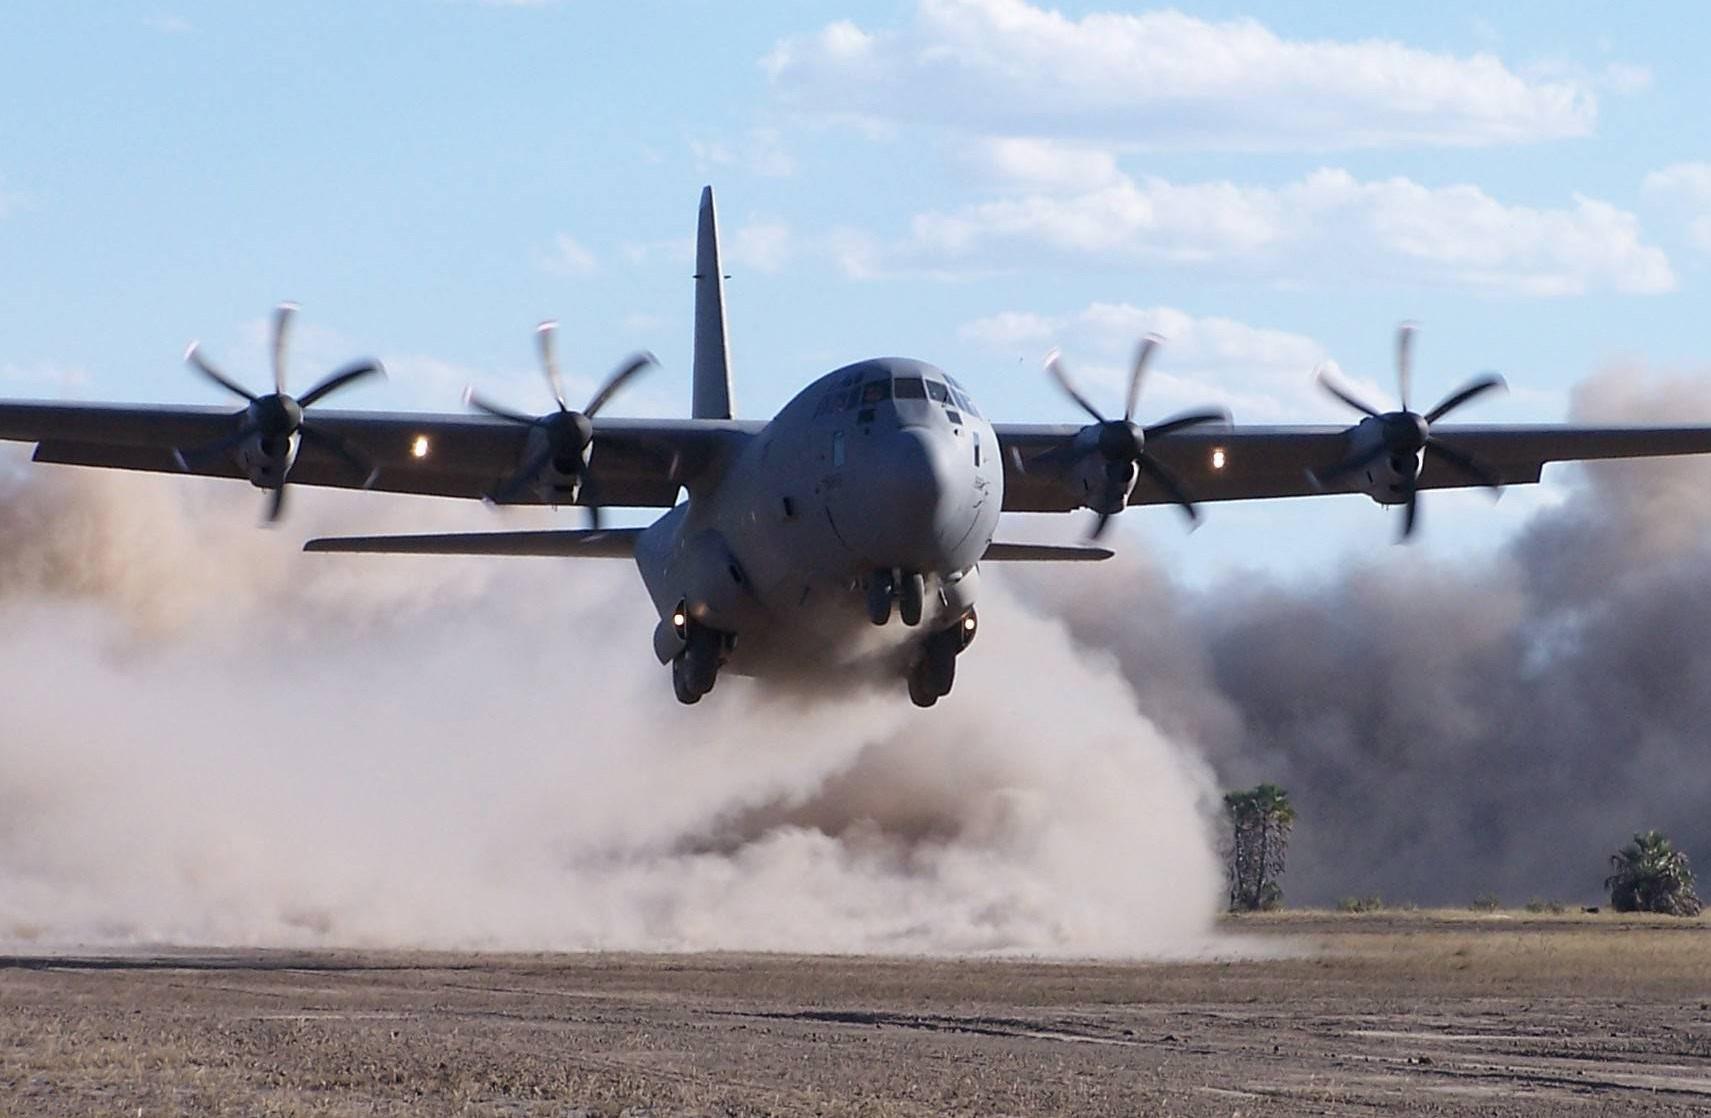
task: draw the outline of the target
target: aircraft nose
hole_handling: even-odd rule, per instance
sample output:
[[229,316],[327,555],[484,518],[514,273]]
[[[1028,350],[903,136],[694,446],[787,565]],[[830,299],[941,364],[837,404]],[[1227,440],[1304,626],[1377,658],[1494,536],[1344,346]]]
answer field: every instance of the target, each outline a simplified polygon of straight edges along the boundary
[[925,570],[937,569],[943,548],[943,537],[950,531],[956,487],[954,448],[946,433],[923,427],[903,427],[885,436],[874,457],[875,469],[871,477],[871,497],[866,522],[872,527],[871,558],[883,565]]

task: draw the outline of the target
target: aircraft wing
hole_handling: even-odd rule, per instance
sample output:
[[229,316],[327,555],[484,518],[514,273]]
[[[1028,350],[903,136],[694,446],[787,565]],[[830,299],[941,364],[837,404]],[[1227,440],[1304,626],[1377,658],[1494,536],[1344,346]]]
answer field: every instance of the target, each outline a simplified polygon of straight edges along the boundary
[[[237,430],[242,414],[220,407],[98,404],[0,400],[0,440],[36,443],[35,461],[134,470],[236,478],[245,476],[229,454],[182,470],[173,452],[209,445]],[[483,415],[341,411],[317,408],[308,415],[312,424],[342,437],[373,461],[380,471],[370,488],[382,491],[480,499],[495,489],[521,465],[529,428]],[[720,420],[641,420],[596,418],[591,455],[591,482],[580,503],[606,506],[669,507],[676,502],[680,486],[692,486],[717,474],[762,424]],[[332,454],[306,442],[290,474],[291,484],[360,489],[364,480]],[[540,503],[534,490],[518,497],[518,503]]]
[[[1321,489],[1309,476],[1310,471],[1326,471],[1343,459],[1350,447],[1350,428],[1343,426],[1232,426],[1179,432],[1151,441],[1146,448],[1179,476],[1196,501],[1220,501],[1360,492],[1351,476]],[[1711,426],[1433,425],[1432,436],[1479,459],[1506,485],[1537,483],[1546,462],[1711,453]],[[1060,457],[1040,457],[1065,448],[1081,429],[1076,425],[995,424],[1006,466],[1004,511],[1069,511],[1079,506]],[[1419,481],[1420,489],[1467,487],[1469,479],[1428,457]],[[1130,498],[1130,505],[1169,503],[1170,498],[1143,473]]]

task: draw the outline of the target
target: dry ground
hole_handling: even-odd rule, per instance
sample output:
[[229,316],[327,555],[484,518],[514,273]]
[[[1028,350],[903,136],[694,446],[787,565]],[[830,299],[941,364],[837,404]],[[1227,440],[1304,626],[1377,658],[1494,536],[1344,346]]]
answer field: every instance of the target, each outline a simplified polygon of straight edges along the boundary
[[1274,957],[1230,962],[1115,964],[715,955],[664,957],[609,955],[487,956],[388,953],[176,952],[97,957],[16,955],[0,959],[0,1114],[29,1114],[825,1114],[829,1115],[1022,1114],[1682,1114],[1711,1112],[1711,922],[1613,918],[1421,913],[1357,915],[1293,914],[1235,921],[1229,929]]

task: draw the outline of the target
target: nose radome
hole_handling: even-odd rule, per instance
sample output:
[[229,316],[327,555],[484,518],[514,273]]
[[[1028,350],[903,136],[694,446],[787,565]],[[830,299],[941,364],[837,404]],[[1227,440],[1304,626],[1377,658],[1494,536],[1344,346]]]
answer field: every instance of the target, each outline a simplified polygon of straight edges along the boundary
[[875,444],[863,522],[867,556],[879,565],[926,571],[942,566],[945,537],[951,530],[952,507],[958,499],[954,440],[946,432],[924,427],[904,427],[887,434]]

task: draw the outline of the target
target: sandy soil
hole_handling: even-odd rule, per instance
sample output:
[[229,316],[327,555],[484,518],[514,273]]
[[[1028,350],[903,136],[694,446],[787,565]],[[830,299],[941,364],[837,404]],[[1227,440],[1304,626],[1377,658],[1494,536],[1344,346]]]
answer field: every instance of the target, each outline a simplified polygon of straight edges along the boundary
[[540,1115],[1303,1114],[1700,1114],[1711,1112],[1711,922],[1425,913],[1348,916],[1292,914],[1232,922],[1226,929],[1270,957],[1187,963],[1070,963],[766,956],[476,955],[326,952],[153,952],[95,956],[25,953],[0,958],[0,1114],[489,1114]]

